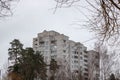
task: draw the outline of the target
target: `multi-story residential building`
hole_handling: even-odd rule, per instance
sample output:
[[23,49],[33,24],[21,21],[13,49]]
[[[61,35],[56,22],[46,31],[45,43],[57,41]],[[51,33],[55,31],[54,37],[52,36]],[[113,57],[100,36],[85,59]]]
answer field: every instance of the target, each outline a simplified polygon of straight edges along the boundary
[[76,71],[82,71],[82,75],[84,76],[84,80],[88,80],[88,54],[86,50],[88,49],[82,44],[78,42],[76,42],[69,40],[70,48],[70,54],[69,52],[70,56],[69,58],[70,60],[70,68],[72,72],[74,71],[78,72]]
[[81,70],[82,72],[83,77],[84,75],[84,80],[88,80],[88,56],[87,49],[84,45],[79,42],[75,42],[71,40],[69,40],[69,37],[54,31],[45,31],[47,30],[43,31],[42,33],[38,33],[37,37],[33,39],[33,49],[36,51],[40,51],[41,53],[41,55],[42,53],[44,57],[44,61],[48,64],[50,64],[50,62],[52,58],[56,60],[61,60],[65,63],[67,63],[69,68],[70,68],[70,71],[74,73],[74,72],[76,73]]
[[88,52],[89,56],[88,60],[89,64],[89,79],[92,80],[99,80],[100,76],[100,56],[98,52],[91,50],[89,51]]

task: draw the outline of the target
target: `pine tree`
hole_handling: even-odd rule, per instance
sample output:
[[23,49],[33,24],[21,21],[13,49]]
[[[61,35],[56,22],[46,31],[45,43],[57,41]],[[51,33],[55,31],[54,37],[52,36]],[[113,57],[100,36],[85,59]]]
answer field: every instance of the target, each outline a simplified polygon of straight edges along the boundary
[[16,62],[11,66],[9,66],[8,70],[8,74],[10,74],[11,78],[11,80],[15,79],[16,78],[12,75],[15,74],[15,76],[16,76],[22,79],[23,80],[34,80],[35,77],[36,79],[39,78],[42,80],[46,80],[47,75],[46,74],[47,69],[46,68],[46,63],[44,61],[43,56],[39,53],[41,52],[34,52],[33,48],[29,48],[31,47],[24,49],[23,48],[23,44],[21,44],[19,40],[15,39],[9,44],[11,44],[11,48],[8,49],[9,58],[10,60],[14,60]]
[[15,60],[16,65],[17,63],[17,59],[20,55],[21,56],[23,49],[23,45],[18,39],[14,39],[11,43],[10,41],[11,46],[12,47],[8,49],[9,59],[10,60]]
[[110,76],[110,80],[116,80],[114,74],[111,74]]
[[50,71],[52,75],[50,78],[50,80],[55,80],[55,74],[58,68],[57,61],[54,60],[56,59],[51,59],[50,64]]

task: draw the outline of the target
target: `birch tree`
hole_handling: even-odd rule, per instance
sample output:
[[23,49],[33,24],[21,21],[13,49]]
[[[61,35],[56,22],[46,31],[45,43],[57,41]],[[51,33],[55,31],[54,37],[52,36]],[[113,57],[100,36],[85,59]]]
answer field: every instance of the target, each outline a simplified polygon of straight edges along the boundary
[[114,72],[113,70],[115,63],[114,59],[116,58],[115,53],[109,52],[106,46],[102,46],[98,44],[95,45],[95,49],[98,53],[99,51],[100,57],[100,76],[101,80],[105,80],[108,79],[111,73]]

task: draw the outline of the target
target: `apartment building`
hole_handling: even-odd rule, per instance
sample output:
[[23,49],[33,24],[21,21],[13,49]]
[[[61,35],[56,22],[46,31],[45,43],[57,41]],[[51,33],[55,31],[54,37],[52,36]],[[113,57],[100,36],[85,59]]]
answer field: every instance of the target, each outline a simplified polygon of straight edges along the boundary
[[36,38],[33,38],[33,49],[36,51],[40,51],[41,55],[42,53],[44,57],[44,61],[48,64],[50,64],[51,59],[55,59],[56,61],[60,60],[64,61],[62,62],[65,63],[67,67],[69,67],[71,72],[74,73],[79,73],[77,72],[81,70],[84,77],[84,80],[88,80],[88,54],[87,49],[84,45],[79,42],[74,42],[76,41],[69,40],[69,37],[63,34],[57,33],[59,32],[51,31],[45,31],[47,30],[43,31],[42,33],[38,33],[38,34]]
[[89,51],[88,52],[89,56],[88,60],[89,66],[89,79],[92,80],[99,80],[100,76],[100,57],[98,52],[91,50]]

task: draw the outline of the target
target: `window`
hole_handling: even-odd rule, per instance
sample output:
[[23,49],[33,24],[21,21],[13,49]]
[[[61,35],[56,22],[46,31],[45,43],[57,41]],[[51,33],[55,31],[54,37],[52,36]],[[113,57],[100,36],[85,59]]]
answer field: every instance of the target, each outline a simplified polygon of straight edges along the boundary
[[80,66],[81,71],[82,70],[82,66]]
[[66,50],[63,50],[64,53],[66,53]]
[[83,57],[80,57],[80,59],[83,59]]
[[76,54],[76,50],[74,53]]
[[44,41],[40,41],[39,44],[40,46],[44,46]]
[[66,40],[63,40],[64,43],[66,43]]
[[73,53],[78,54],[78,52],[76,51]]
[[52,44],[56,44],[56,40],[52,40],[51,43]]
[[85,53],[88,53],[86,52],[88,51],[84,50]]
[[88,67],[87,63],[86,65],[85,63],[84,66]]
[[44,41],[41,41],[38,43],[43,44],[44,44]]
[[36,42],[38,39],[35,39]]
[[78,70],[75,70],[75,73],[78,73]]
[[85,78],[85,80],[88,80],[88,78]]
[[99,58],[97,55],[95,57],[96,59]]
[[78,52],[75,53],[78,54]]
[[86,69],[85,67],[85,71],[88,71],[87,67]]
[[83,60],[86,62],[88,62],[88,60]]
[[51,54],[54,53],[56,53],[56,51],[51,50]]
[[51,56],[51,59],[55,59],[57,56],[58,55],[55,55]]
[[78,63],[78,61],[74,60],[74,63]]
[[99,80],[99,74],[96,74],[96,76],[97,80]]
[[37,45],[37,44],[38,43],[34,44]]
[[74,56],[74,58],[78,59],[78,56]]
[[51,59],[54,59],[54,56],[51,56]]
[[84,73],[85,76],[88,76],[88,73]]
[[82,55],[82,52],[80,52],[80,55]]
[[99,64],[94,65],[98,68],[99,68]]
[[86,58],[89,56],[85,55],[83,56]]

